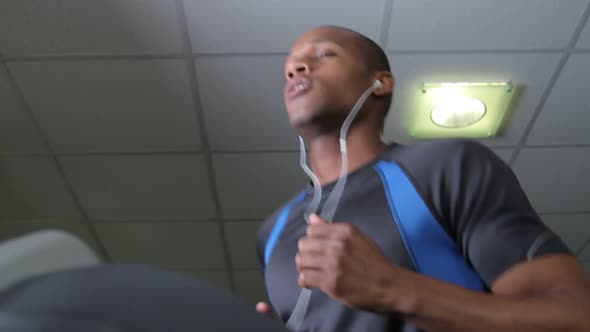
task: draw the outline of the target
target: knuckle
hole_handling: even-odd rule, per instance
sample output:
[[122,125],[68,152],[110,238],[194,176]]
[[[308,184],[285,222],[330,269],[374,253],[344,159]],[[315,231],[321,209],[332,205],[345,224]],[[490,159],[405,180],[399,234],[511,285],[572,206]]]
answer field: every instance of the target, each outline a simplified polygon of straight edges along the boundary
[[342,242],[341,243],[341,251],[342,255],[346,255],[350,253],[351,249],[351,243],[349,239],[347,239]]
[[336,257],[337,257],[343,254],[345,250],[346,244],[340,241],[337,241],[330,245],[328,252],[331,256]]
[[339,258],[335,260],[335,271],[338,277],[339,276],[341,275],[343,270],[345,270],[345,266],[346,260],[341,258]]
[[341,228],[340,233],[343,239],[347,239],[351,237],[355,234],[356,228],[351,224],[343,224]]
[[356,227],[354,225],[350,224],[345,224],[345,228],[347,236],[348,235],[353,235],[355,233],[356,229]]
[[318,225],[310,224],[312,225],[308,225],[306,232],[307,236],[315,234],[318,232]]
[[344,260],[336,258],[332,258],[325,263],[325,267],[330,271],[330,275],[336,278],[339,278],[342,273],[344,269]]
[[303,250],[305,247],[306,242],[306,238],[300,238],[298,241],[297,246],[299,251]]

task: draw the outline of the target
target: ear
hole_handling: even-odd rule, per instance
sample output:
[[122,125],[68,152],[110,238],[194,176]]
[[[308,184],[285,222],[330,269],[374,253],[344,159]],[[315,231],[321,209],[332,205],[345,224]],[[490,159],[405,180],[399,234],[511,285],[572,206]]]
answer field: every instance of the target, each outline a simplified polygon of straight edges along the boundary
[[395,80],[393,75],[391,72],[383,71],[384,72],[379,72],[375,75],[375,79],[380,81],[382,84],[380,88],[376,89],[373,93],[375,95],[379,97],[382,97],[393,94],[393,89],[395,84]]

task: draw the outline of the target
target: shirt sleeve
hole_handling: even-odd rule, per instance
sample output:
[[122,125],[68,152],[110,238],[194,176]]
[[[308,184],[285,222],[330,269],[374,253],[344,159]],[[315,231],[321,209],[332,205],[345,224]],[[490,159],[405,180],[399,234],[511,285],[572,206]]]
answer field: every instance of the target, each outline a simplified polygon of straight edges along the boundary
[[478,143],[464,140],[458,140],[441,145],[437,154],[442,159],[442,163],[433,173],[434,191],[433,196],[437,210],[447,224],[446,230],[451,232],[466,258],[479,274],[489,287],[503,273],[519,262],[536,257],[553,253],[571,253],[563,242],[545,226],[531,205],[519,182],[509,166],[490,150]]

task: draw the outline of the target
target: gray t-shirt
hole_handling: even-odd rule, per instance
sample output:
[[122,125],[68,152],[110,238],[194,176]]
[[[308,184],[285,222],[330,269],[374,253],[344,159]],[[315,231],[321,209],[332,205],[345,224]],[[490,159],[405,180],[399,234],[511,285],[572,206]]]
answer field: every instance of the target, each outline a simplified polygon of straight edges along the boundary
[[[351,173],[334,217],[334,221],[352,223],[378,244],[386,257],[396,265],[416,271],[394,220],[381,176],[375,168],[379,161],[393,161],[402,168],[443,230],[455,243],[467,262],[479,275],[488,289],[497,277],[516,264],[526,260],[534,245],[533,257],[551,253],[570,253],[560,239],[548,230],[530,204],[512,170],[489,149],[475,142],[467,140],[442,140],[408,146],[393,144],[376,160]],[[258,231],[257,248],[260,266],[263,271],[269,298],[274,309],[285,323],[288,319],[300,295],[294,258],[297,252],[297,241],[305,235],[307,225],[302,215],[314,195],[311,184],[298,197],[280,208],[266,220]],[[416,331],[397,315],[378,314],[352,309],[314,288],[301,331],[313,332]],[[265,250],[271,233],[276,226],[282,229],[273,246],[272,254],[265,259]],[[322,187],[322,205],[335,184],[332,183]],[[286,205],[290,209],[285,213]]]

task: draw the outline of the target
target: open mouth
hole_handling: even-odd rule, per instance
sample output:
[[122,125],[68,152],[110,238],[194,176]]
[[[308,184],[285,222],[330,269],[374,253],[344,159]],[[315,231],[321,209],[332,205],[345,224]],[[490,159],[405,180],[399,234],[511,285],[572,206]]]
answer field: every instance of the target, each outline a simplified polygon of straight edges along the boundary
[[311,81],[307,79],[303,78],[299,78],[292,81],[287,84],[286,89],[285,95],[287,100],[291,100],[303,95],[310,91],[311,91],[312,85]]

